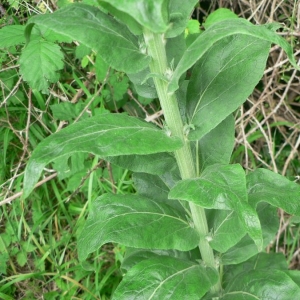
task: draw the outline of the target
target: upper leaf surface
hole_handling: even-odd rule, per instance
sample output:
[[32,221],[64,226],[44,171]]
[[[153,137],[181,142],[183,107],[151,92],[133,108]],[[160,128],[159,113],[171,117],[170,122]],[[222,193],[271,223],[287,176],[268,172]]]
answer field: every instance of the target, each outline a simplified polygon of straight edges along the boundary
[[135,248],[162,249],[175,249],[185,251],[191,250],[197,246],[199,239],[197,232],[191,227],[184,214],[165,204],[137,195],[119,195],[105,194],[95,200],[92,204],[92,209],[79,238],[78,247],[80,260],[84,260],[88,254],[96,250],[104,244],[108,242],[114,242]]
[[21,25],[9,25],[11,26],[6,26],[1,29],[0,32],[0,48],[4,48],[21,44],[25,43],[25,35],[24,37],[25,26]]
[[149,0],[145,1],[129,0],[101,0],[102,2],[106,2],[118,9],[118,10],[126,13],[131,16],[139,23],[143,26],[151,30],[156,33],[163,33],[167,30],[168,26],[168,0]]
[[42,91],[44,93],[48,93],[48,88],[50,83],[54,83],[59,79],[59,75],[58,70],[62,69],[64,64],[63,61],[63,55],[61,51],[59,46],[48,41],[40,39],[36,39],[29,42],[25,49],[22,52],[20,59],[20,71],[25,81],[29,83],[32,88]]
[[245,19],[230,19],[217,23],[210,27],[195,40],[189,47],[176,68],[169,86],[169,92],[174,92],[178,87],[178,81],[182,74],[195,64],[195,62],[201,58],[216,42],[228,36],[238,34],[250,36],[273,43],[280,45],[284,49],[293,65],[297,66],[292,49],[288,42],[269,29],[265,26],[259,26],[253,25]]
[[126,26],[118,22],[108,15],[100,11],[98,8],[83,4],[78,3],[67,6],[51,14],[35,16],[28,21],[32,23],[40,24],[56,32],[64,35],[73,40],[78,41],[95,50],[102,56],[104,60],[114,68],[118,70],[130,73],[137,72],[147,67],[149,62],[150,58],[141,52],[139,48],[137,38],[130,32]]
[[185,30],[187,24],[191,14],[195,6],[198,1],[196,0],[184,0],[186,1],[178,0],[170,0],[169,3],[169,7],[170,13],[169,11],[171,26],[166,33],[166,37],[168,38],[177,36]]
[[291,214],[300,215],[300,185],[290,181],[286,178],[269,170],[265,169],[256,169],[255,171],[248,174],[246,178],[249,197],[249,203],[254,206],[259,202],[266,202],[276,207],[279,207]]
[[294,281],[284,272],[277,270],[271,269],[273,270],[258,270],[250,271],[241,275],[237,276],[225,290],[224,296],[220,298],[223,300],[230,300],[249,299],[253,300],[262,299],[260,300],[269,299],[284,300],[297,299],[300,294],[300,289]]
[[148,154],[175,150],[181,147],[182,143],[178,138],[172,137],[168,137],[165,132],[148,123],[135,118],[120,114],[107,114],[93,117],[71,125],[47,138],[40,143],[33,153],[26,167],[24,182],[24,196],[27,197],[33,188],[39,177],[44,167],[50,162],[62,156],[77,152],[86,152],[101,156],[110,156],[134,154]]
[[237,164],[235,165],[213,165],[206,168],[202,173],[200,178],[183,180],[177,183],[171,190],[169,194],[169,198],[174,199],[178,199],[190,201],[205,208],[217,209],[234,210],[240,218],[245,229],[255,242],[260,250],[262,247],[262,236],[260,222],[256,212],[247,202],[247,196],[245,174],[241,166]]
[[142,300],[167,299],[198,300],[218,281],[218,275],[214,270],[207,268],[195,263],[170,257],[159,257],[142,261],[129,270],[118,287],[113,296],[113,299],[120,300],[137,299]]
[[266,62],[269,52],[269,47],[270,43],[250,36],[242,35],[233,35],[224,38],[216,42],[210,50],[203,55],[194,67],[188,88],[187,99],[187,110],[190,123],[196,128],[189,133],[189,140],[197,140],[216,126],[243,103],[251,93],[259,81],[265,68]]

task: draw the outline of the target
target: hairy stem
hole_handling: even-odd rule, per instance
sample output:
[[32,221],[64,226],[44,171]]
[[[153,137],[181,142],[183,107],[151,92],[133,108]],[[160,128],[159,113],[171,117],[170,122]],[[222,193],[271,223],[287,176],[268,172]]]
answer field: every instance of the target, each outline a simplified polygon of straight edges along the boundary
[[[176,160],[179,167],[182,179],[192,178],[196,177],[196,171],[191,151],[190,144],[184,133],[184,125],[181,118],[177,100],[175,94],[168,94],[167,90],[168,86],[168,81],[163,79],[169,70],[165,49],[165,42],[162,34],[155,34],[145,28],[144,35],[145,41],[147,46],[148,52],[152,59],[150,65],[150,69],[154,76],[153,78],[165,119],[167,125],[172,135],[180,138],[183,143],[183,147],[180,149],[175,151]],[[204,208],[190,203],[190,209],[195,227],[200,236],[199,247],[203,261],[210,267],[217,268],[212,249],[206,239],[208,232],[208,227]],[[220,284],[218,284],[212,288],[212,292],[216,292],[220,289]]]

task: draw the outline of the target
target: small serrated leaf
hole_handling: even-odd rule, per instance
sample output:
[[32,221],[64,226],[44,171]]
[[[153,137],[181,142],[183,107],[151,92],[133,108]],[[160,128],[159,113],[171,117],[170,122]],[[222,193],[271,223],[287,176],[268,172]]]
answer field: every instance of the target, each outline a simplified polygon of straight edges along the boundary
[[21,25],[9,25],[11,26],[6,26],[1,29],[0,32],[0,48],[4,48],[17,45],[24,44],[25,42],[25,35],[24,37],[25,26]]
[[41,39],[39,40],[31,40],[23,51],[20,58],[20,71],[25,81],[27,81],[31,87],[31,88],[39,90],[44,93],[48,93],[48,88],[51,83],[55,83],[59,79],[59,75],[58,71],[63,68],[63,55],[61,51],[59,46],[50,42]]

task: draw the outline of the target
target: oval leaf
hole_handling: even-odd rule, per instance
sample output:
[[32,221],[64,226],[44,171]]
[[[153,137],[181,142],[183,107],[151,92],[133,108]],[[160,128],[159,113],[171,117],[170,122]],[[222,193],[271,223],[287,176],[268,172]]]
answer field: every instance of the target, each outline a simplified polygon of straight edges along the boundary
[[160,257],[142,261],[129,270],[116,290],[113,296],[113,299],[118,300],[126,300],[130,299],[149,300],[176,299],[185,300],[198,300],[209,291],[212,286],[218,282],[218,275],[214,269],[206,268],[198,264],[191,262],[170,257]]
[[234,300],[247,299],[251,300],[258,299],[268,299],[285,300],[298,299],[300,293],[300,289],[294,281],[284,272],[277,270],[271,269],[273,270],[256,270],[243,273],[245,274],[240,274],[233,280],[231,282],[225,290],[224,296],[220,298],[223,300]]
[[113,156],[131,154],[148,154],[175,150],[181,147],[182,143],[178,138],[172,137],[168,137],[165,132],[146,122],[140,120],[136,118],[121,114],[106,114],[93,117],[71,125],[43,140],[34,151],[28,163],[25,171],[24,186],[24,197],[27,197],[38,180],[43,169],[48,163],[60,157],[78,152],[87,152],[103,157],[108,155]]
[[249,203],[254,207],[260,202],[266,202],[276,207],[281,208],[289,214],[300,215],[300,185],[294,182],[289,181],[288,179],[281,175],[266,169],[256,169],[255,171],[248,174],[246,178],[249,197]]
[[194,125],[195,130],[190,131],[189,140],[197,140],[217,126],[223,120],[240,106],[247,98],[251,93],[261,78],[263,74],[268,56],[270,43],[250,36],[242,35],[235,35],[224,38],[219,41],[207,52],[201,58],[194,67],[188,87],[187,100],[187,110],[190,123]]
[[127,27],[122,24],[117,22],[115,19],[104,13],[95,7],[78,3],[69,5],[51,14],[41,15],[35,16],[28,21],[32,23],[40,24],[47,27],[55,32],[60,33],[97,51],[109,65],[118,70],[130,73],[137,72],[147,67],[150,60],[151,59],[140,51],[137,38],[131,33]]
[[187,251],[196,247],[199,241],[198,233],[191,227],[184,214],[169,206],[141,196],[135,195],[121,195],[105,194],[95,200],[92,204],[92,209],[79,238],[78,247],[79,259],[82,261],[92,252],[98,249],[104,244],[110,242],[116,242],[130,247],[152,249],[174,249],[183,251]]
[[169,194],[169,198],[189,201],[205,208],[231,210],[235,211],[238,215],[247,232],[255,242],[258,248],[262,250],[262,235],[260,223],[257,213],[247,202],[247,196],[245,175],[244,171],[240,165],[236,164],[237,165],[213,165],[206,168],[202,173],[200,178],[183,180],[177,183],[171,190]]

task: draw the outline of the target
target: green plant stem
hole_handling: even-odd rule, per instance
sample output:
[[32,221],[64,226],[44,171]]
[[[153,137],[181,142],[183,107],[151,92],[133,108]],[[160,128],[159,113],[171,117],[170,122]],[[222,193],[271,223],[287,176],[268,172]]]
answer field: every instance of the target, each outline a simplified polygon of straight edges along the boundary
[[[180,113],[177,100],[175,94],[168,94],[168,80],[163,78],[169,72],[163,35],[159,34],[155,34],[145,28],[144,33],[145,42],[147,46],[148,52],[152,59],[150,65],[150,70],[154,76],[153,78],[167,126],[171,133],[171,135],[179,137],[183,143],[183,147],[180,149],[175,151],[175,155],[182,179],[194,178],[196,177],[196,173],[189,141],[187,139],[184,133],[184,125]],[[200,236],[199,247],[202,258],[206,265],[215,268],[217,268],[214,257],[213,251],[206,239],[208,232],[208,227],[204,208],[190,203],[190,207],[191,213],[195,227]],[[212,292],[217,292],[220,288],[220,283],[212,288]]]

